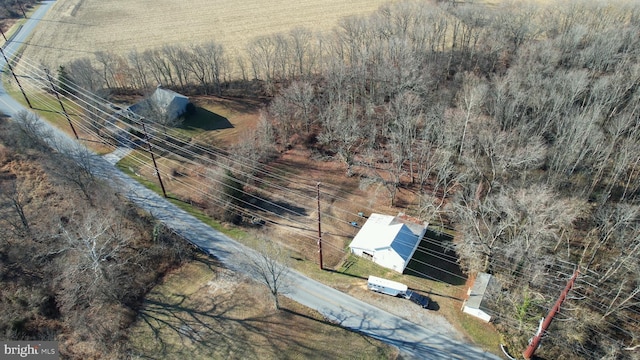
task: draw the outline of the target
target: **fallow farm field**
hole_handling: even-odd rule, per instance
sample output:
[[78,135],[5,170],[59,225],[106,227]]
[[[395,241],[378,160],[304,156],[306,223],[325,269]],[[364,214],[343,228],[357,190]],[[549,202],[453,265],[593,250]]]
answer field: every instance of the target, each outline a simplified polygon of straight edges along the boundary
[[53,67],[80,57],[91,57],[95,51],[111,51],[123,55],[132,49],[142,50],[161,47],[166,44],[199,44],[213,40],[223,45],[229,54],[243,51],[248,41],[258,36],[287,31],[299,26],[320,32],[330,30],[342,17],[370,13],[391,0],[269,0],[185,0],[58,0],[37,29],[25,50],[24,56],[38,63]]

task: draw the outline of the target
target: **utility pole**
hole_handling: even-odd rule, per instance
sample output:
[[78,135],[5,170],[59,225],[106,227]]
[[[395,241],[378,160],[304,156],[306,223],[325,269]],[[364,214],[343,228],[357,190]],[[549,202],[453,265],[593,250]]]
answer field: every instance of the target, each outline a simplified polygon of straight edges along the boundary
[[318,182],[317,185],[317,200],[318,222],[318,239],[319,259],[320,269],[323,270],[323,264],[322,243],[321,221],[320,195],[320,182]]
[[24,18],[26,19],[27,17],[22,4],[19,0],[16,0],[16,2],[17,2],[22,13]]
[[47,78],[50,83],[51,88],[55,95],[64,114],[74,134],[76,139],[79,140],[78,134],[77,133],[63,104],[60,98],[59,93],[56,89],[48,69],[44,69],[45,72],[47,76]]
[[3,39],[4,37],[5,42],[8,42],[8,40],[3,30],[2,31],[2,26],[0,26],[0,34],[1,32]]
[[30,102],[19,81],[9,61],[6,56],[4,51],[2,47],[0,47],[0,52],[2,55],[8,67],[12,74],[22,93],[29,107],[29,108],[33,109],[33,107]]
[[527,348],[523,353],[524,358],[528,360],[531,359],[534,353],[538,347],[543,336],[547,329],[550,325],[553,319],[553,318],[560,309],[561,306],[572,287],[579,273],[579,270],[576,270],[558,299],[552,308],[547,315],[547,317],[542,320],[538,331],[532,340]]
[[155,170],[157,176],[164,196],[166,198],[168,197],[165,190],[157,164],[152,148],[152,146],[147,133],[146,128],[144,121],[144,117],[143,119],[141,116],[140,121],[142,125],[146,141],[148,146],[148,150],[151,155]]

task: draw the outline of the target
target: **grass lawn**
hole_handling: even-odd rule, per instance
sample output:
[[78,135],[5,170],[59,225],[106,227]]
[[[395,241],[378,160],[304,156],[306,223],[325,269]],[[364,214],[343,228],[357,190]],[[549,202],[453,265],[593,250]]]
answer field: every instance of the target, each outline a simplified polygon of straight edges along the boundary
[[393,359],[397,357],[396,350],[380,342],[325,322],[321,315],[285,298],[281,300],[282,310],[276,311],[265,287],[246,280],[231,272],[219,268],[213,259],[202,256],[165,277],[164,282],[152,289],[144,301],[144,307],[132,329],[129,339],[132,353],[145,358],[180,359],[268,359],[272,358],[291,359]]

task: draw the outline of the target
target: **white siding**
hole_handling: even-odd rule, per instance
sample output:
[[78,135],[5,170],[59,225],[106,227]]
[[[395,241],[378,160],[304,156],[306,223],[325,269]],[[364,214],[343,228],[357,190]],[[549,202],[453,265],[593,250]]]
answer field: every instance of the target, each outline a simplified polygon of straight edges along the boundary
[[469,306],[464,306],[463,311],[463,312],[478,318],[486,322],[488,322],[491,320],[491,316],[485,312],[479,309],[476,309],[468,307]]

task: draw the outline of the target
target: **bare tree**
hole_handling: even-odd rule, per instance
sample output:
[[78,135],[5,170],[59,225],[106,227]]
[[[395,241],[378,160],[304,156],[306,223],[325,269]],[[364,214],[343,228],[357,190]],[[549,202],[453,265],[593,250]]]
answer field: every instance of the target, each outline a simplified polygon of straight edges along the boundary
[[122,86],[122,82],[118,78],[118,67],[121,60],[119,56],[111,52],[99,51],[95,53],[96,60],[101,64],[102,68],[101,74],[105,85],[108,89],[114,89]]
[[0,214],[2,214],[2,222],[6,222],[16,235],[30,234],[30,222],[26,214],[26,207],[31,200],[28,189],[25,187],[24,183],[17,180],[7,180],[7,181],[0,183]]
[[50,148],[45,139],[51,139],[49,132],[45,129],[41,119],[35,114],[24,110],[17,112],[9,126],[9,132],[11,136],[8,136],[6,140],[9,145],[13,145],[18,149],[24,151],[31,149],[40,151],[44,151]]
[[307,82],[294,81],[290,86],[280,92],[272,101],[272,111],[276,117],[280,120],[281,126],[289,129],[293,132],[299,133],[303,132],[309,134],[313,120],[314,94],[314,90],[311,84]]
[[207,189],[210,196],[207,197],[208,206],[209,210],[213,216],[221,220],[229,222],[237,222],[240,214],[238,207],[244,204],[243,180],[232,172],[230,164],[226,164],[220,167],[207,169],[206,176],[208,180]]
[[192,47],[189,60],[187,66],[189,70],[198,80],[206,95],[213,84],[216,93],[221,96],[222,87],[222,83],[228,69],[228,61],[223,46],[214,42],[210,42],[202,45]]
[[275,141],[275,136],[273,128],[263,111],[258,122],[256,129],[247,130],[243,133],[238,142],[233,148],[233,153],[245,160],[241,163],[235,164],[235,168],[238,173],[252,175],[261,169],[261,163],[265,163],[275,156],[276,150],[274,145]]
[[71,88],[72,86],[76,86],[92,92],[97,92],[103,89],[106,85],[105,79],[98,70],[94,68],[89,58],[81,58],[71,62],[64,67],[71,78],[66,80],[69,82],[72,78],[73,84],[60,84],[60,88]]
[[448,199],[455,193],[456,188],[463,177],[463,174],[458,173],[453,162],[454,154],[445,149],[439,149],[434,151],[430,159],[431,163],[430,167],[425,170],[428,171],[427,176],[431,177],[428,185],[429,191],[424,191],[420,199],[420,211],[423,216],[428,219],[432,219],[437,218],[440,223],[444,223],[443,215],[447,212]]
[[287,291],[288,281],[288,275],[290,271],[288,264],[289,255],[283,247],[268,240],[264,239],[257,253],[250,256],[250,270],[254,278],[267,287],[273,299],[276,310],[280,309],[279,296]]
[[190,60],[190,54],[182,45],[166,45],[162,47],[162,56],[167,60],[167,66],[171,66],[177,78],[178,85],[183,90],[188,82]]
[[273,35],[273,40],[276,46],[274,60],[274,79],[281,80],[293,78],[295,71],[294,57],[292,53],[292,49],[290,45],[290,38],[285,34],[279,34],[281,33]]
[[253,40],[248,46],[247,50],[249,55],[249,60],[252,67],[255,79],[264,79],[269,85],[273,81],[276,63],[277,49],[277,44],[273,37],[269,36],[263,36]]
[[454,212],[459,221],[462,238],[456,248],[461,257],[471,271],[489,271],[493,259],[497,260],[503,274],[505,265],[513,271],[510,276],[520,276],[515,270],[525,262],[532,262],[535,258],[551,253],[562,235],[580,215],[584,204],[576,199],[558,199],[557,195],[551,190],[542,186],[535,185],[525,189],[507,189],[494,193],[479,201],[475,199],[475,189],[469,189],[461,195]]
[[532,136],[524,140],[514,131],[508,132],[499,130],[491,121],[486,121],[483,127],[477,130],[476,138],[478,147],[481,154],[465,159],[469,162],[473,162],[472,166],[478,173],[482,174],[482,178],[488,181],[488,186],[493,186],[497,180],[504,184],[513,177],[520,178],[523,182],[531,170],[540,168],[546,159],[547,148],[542,137]]
[[66,268],[63,272],[62,285],[64,290],[60,294],[63,310],[69,312],[77,306],[86,306],[95,301],[112,301],[116,298],[119,291],[110,286],[116,284],[121,270],[128,265],[130,255],[126,250],[133,236],[132,232],[124,226],[122,222],[116,219],[113,212],[107,213],[95,210],[73,219],[67,224],[61,224],[61,234],[64,240],[60,250],[64,255],[61,265]]
[[73,185],[79,189],[90,204],[94,206],[94,198],[98,193],[98,189],[104,187],[94,175],[96,171],[95,162],[95,155],[80,144],[68,145],[70,144],[59,144],[57,147],[57,152],[52,155],[48,164],[49,172],[64,182]]
[[458,95],[458,107],[462,113],[462,121],[461,138],[459,142],[458,157],[462,156],[465,145],[465,140],[470,122],[476,119],[479,115],[487,89],[487,85],[483,83],[477,77],[471,74],[466,74],[464,75],[462,88]]
[[296,70],[294,73],[297,76],[310,76],[316,67],[318,49],[315,48],[313,42],[313,35],[310,30],[300,27],[296,27],[289,32],[294,60],[294,64],[292,64]]
[[149,88],[148,71],[144,62],[143,53],[138,52],[135,48],[128,53],[127,58],[130,65],[133,71],[132,77],[134,88],[141,89],[145,90]]
[[330,150],[334,151],[347,166],[346,172],[348,176],[352,176],[352,168],[355,157],[361,144],[365,129],[360,125],[358,116],[353,109],[349,109],[349,105],[342,102],[336,102],[323,107],[320,117],[323,126],[322,131],[318,136],[319,143],[327,146]]
[[382,186],[388,192],[391,206],[395,206],[396,196],[401,183],[402,179],[407,173],[404,168],[405,158],[401,156],[402,152],[398,143],[392,140],[383,150],[379,151],[372,149],[367,149],[362,155],[362,165],[366,166],[368,171],[364,176],[367,178],[361,182],[361,187],[368,183],[371,185],[376,183]]
[[143,52],[142,56],[150,71],[156,81],[156,85],[175,86],[175,82],[173,70],[171,64],[163,55],[161,51],[157,50],[147,50]]
[[414,180],[415,149],[419,133],[419,129],[423,126],[422,105],[422,99],[416,94],[410,91],[405,91],[399,95],[390,102],[389,115],[391,119],[390,123],[388,136],[392,145],[393,150],[396,152],[393,156],[400,162],[407,161],[409,166],[409,174],[412,184]]

